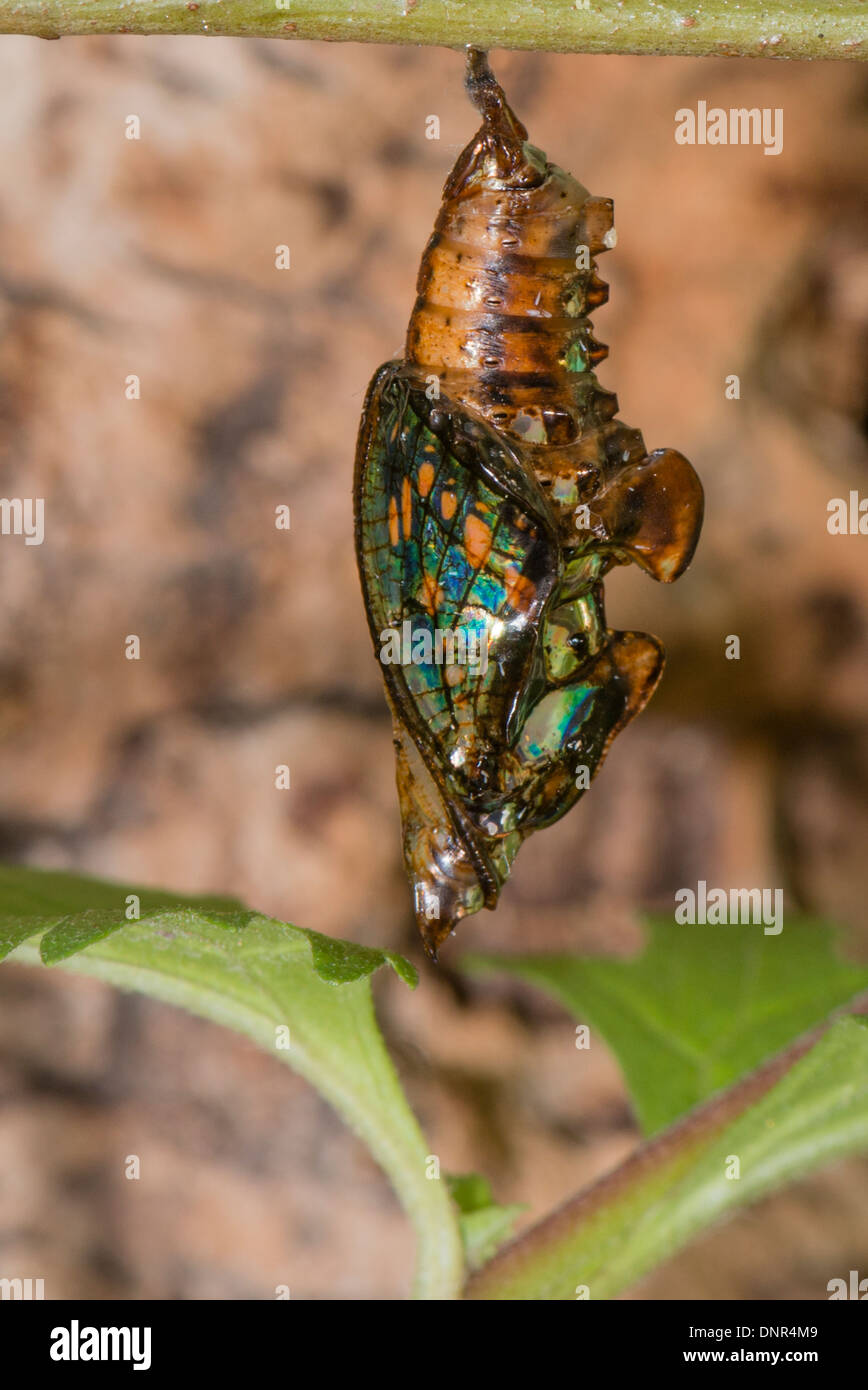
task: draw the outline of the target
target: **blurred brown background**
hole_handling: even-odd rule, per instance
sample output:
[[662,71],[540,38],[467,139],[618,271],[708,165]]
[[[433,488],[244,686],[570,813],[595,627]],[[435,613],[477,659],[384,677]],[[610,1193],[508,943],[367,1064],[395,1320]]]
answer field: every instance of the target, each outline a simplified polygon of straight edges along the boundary
[[[390,733],[353,567],[350,484],[357,418],[372,370],[399,349],[444,176],[475,127],[455,53],[248,40],[0,38],[0,492],[47,499],[45,544],[0,540],[0,857],[190,891],[226,891],[286,920],[419,956],[402,876]],[[850,952],[868,949],[868,539],[827,534],[827,500],[868,486],[868,71],[856,65],[498,55],[494,65],[535,144],[616,206],[619,246],[600,266],[612,298],[595,323],[613,353],[599,374],[650,447],[677,446],[693,460],[706,484],[709,512],[697,562],[676,588],[662,591],[634,570],[608,581],[610,622],[659,633],[669,648],[668,672],[650,710],[619,739],[593,793],[562,823],[526,845],[499,911],[469,921],[413,997],[395,980],[378,981],[379,1006],[406,1086],[445,1167],[486,1171],[502,1200],[526,1200],[535,1216],[630,1152],[637,1138],[617,1068],[602,1046],[577,1054],[570,1020],[529,990],[463,982],[453,971],[461,946],[635,951],[641,939],[635,915],[695,881],[784,886],[787,907],[837,919]],[[407,1292],[413,1239],[379,1170],[323,1103],[277,1062],[217,1028],[91,982],[9,967],[0,972],[0,1273],[45,1278],[47,1297],[267,1298],[284,1282],[296,1298],[399,1298]],[[695,1244],[635,1291],[646,1298],[825,1298],[827,1280],[868,1263],[868,1162],[832,1168]],[[784,151],[675,145],[674,111],[703,99],[711,105],[783,108]],[[290,764],[292,791],[274,790],[274,766]],[[123,1158],[141,1155],[142,1181],[124,1180]],[[277,504],[291,505],[291,532],[274,529]],[[140,635],[141,661],[124,659],[124,638]],[[727,635],[740,635],[741,661],[724,659]],[[740,374],[741,399],[724,399],[727,374]],[[278,244],[291,246],[291,270],[274,269]],[[125,399],[127,375],[141,377],[141,400]],[[427,115],[440,116],[441,140],[425,139]],[[141,139],[124,138],[127,116],[140,117]]]

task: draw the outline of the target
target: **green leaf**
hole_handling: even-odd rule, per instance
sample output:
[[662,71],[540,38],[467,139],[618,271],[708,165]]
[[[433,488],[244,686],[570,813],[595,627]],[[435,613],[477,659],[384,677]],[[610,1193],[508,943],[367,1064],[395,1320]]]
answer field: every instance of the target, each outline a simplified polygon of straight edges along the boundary
[[[430,1150],[406,1101],[376,1022],[369,976],[386,964],[413,988],[417,976],[412,966],[397,955],[339,941],[247,911],[231,900],[187,898],[7,865],[0,869],[0,942],[20,960],[33,963],[43,959],[177,1005],[246,1034],[304,1076],[325,1096],[369,1147],[386,1172],[418,1231],[417,1297],[456,1298],[463,1279],[463,1260],[456,1214],[445,1183],[428,1181],[425,1170]],[[138,895],[143,912],[139,921],[126,921],[126,898]],[[41,936],[40,951],[29,940]]]
[[766,936],[758,925],[679,926],[670,919],[653,919],[647,948],[635,960],[585,959],[564,955],[464,956],[462,966],[472,972],[506,971],[542,987],[601,1034],[618,1059],[644,1132],[655,1133],[702,1100],[737,1079],[868,986],[868,969],[844,963],[833,954],[833,931],[822,923],[788,920],[779,936]]
[[[56,964],[121,929],[130,927],[132,920],[158,924],[167,912],[192,911],[199,920],[216,925],[244,927],[261,915],[243,908],[237,900],[221,897],[189,897],[147,888],[123,886],[88,877],[16,866],[0,865],[0,961],[25,940],[40,934],[40,955],[44,964]],[[412,989],[419,982],[416,970],[405,958],[326,936],[308,929],[288,928],[303,933],[310,943],[313,967],[321,979],[334,983],[345,983],[368,976],[387,962]],[[138,899],[137,915],[131,920],[127,915],[129,897]]]
[[494,1203],[490,1182],[483,1176],[475,1173],[450,1175],[447,1176],[450,1193],[461,1213],[470,1214],[484,1209]]
[[837,1020],[807,1051],[799,1045],[646,1146],[617,1170],[518,1239],[472,1278],[465,1296],[475,1299],[542,1300],[605,1299],[616,1295],[723,1216],[827,1162],[868,1148],[868,1030],[863,1019],[846,1018]]
[[0,960],[24,941],[35,935],[41,935],[41,955],[45,964],[53,964],[130,924],[127,899],[132,896],[138,900],[138,920],[147,920],[163,908],[192,908],[200,913],[239,914],[250,917],[236,900],[217,897],[191,898],[148,888],[126,887],[83,876],[0,864]]
[[470,1270],[477,1269],[493,1256],[500,1247],[512,1236],[517,1219],[526,1208],[522,1204],[500,1205],[494,1201],[489,1181],[476,1173],[462,1175],[452,1175],[448,1177],[449,1190],[460,1212],[459,1222],[467,1265]]

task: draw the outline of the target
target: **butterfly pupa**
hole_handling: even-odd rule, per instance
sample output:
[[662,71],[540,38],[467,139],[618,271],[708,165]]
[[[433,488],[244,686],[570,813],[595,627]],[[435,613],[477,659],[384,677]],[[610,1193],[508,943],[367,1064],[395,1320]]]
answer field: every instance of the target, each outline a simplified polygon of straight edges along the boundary
[[702,521],[703,492],[693,466],[674,449],[647,451],[641,433],[617,420],[617,399],[596,381],[595,369],[608,351],[594,336],[589,315],[608,298],[595,259],[615,245],[612,200],[594,196],[532,146],[479,49],[468,50],[467,92],[482,116],[481,127],[454,164],[422,262],[403,357],[379,368],[369,387],[359,434],[354,487],[357,556],[368,621],[392,716],[405,863],[422,940],[432,958],[461,918],[495,905],[523,839],[562,817],[583,795],[617,733],[646,705],[660,677],[665,654],[656,637],[606,627],[602,580],[613,565],[633,563],[666,584],[681,576],[694,554]]

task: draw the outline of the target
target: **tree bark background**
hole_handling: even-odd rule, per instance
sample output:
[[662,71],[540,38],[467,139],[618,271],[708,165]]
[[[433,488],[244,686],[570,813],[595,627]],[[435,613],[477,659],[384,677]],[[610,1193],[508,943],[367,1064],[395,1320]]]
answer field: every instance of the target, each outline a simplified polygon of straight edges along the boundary
[[[390,732],[353,567],[350,484],[357,419],[373,368],[399,350],[445,174],[475,127],[455,53],[247,40],[87,38],[56,43],[0,38],[0,492],[46,499],[45,544],[0,537],[0,855],[188,891],[226,892],[300,925],[418,954],[402,875]],[[694,568],[670,591],[626,571],[608,581],[610,624],[657,632],[670,650],[666,675],[650,709],[617,743],[591,795],[561,824],[526,844],[498,913],[469,921],[414,998],[384,980],[379,1002],[405,1081],[446,1168],[485,1170],[502,1200],[526,1200],[536,1215],[626,1155],[637,1139],[618,1071],[601,1044],[577,1067],[571,1022],[528,990],[459,981],[452,968],[462,947],[636,950],[638,909],[671,906],[675,889],[697,882],[784,887],[787,906],[839,920],[850,952],[868,952],[868,538],[828,535],[826,502],[868,485],[868,239],[865,232],[868,78],[856,65],[496,54],[495,68],[535,144],[616,206],[619,246],[600,263],[612,297],[594,323],[612,352],[599,374],[651,448],[672,445],[690,456],[707,485],[707,526]],[[398,1297],[407,1290],[411,1237],[380,1173],[315,1094],[245,1042],[153,1003],[118,997],[94,983],[10,968],[0,972],[0,1274],[45,1277],[48,1297],[268,1297],[284,1282],[296,1297]],[[756,1209],[673,1260],[637,1290],[644,1296],[825,1298],[827,1281],[866,1264],[868,1164],[847,1163]],[[674,112],[702,100],[710,106],[782,108],[784,148],[676,146]],[[141,1156],[141,1181],[124,1180],[124,1157]],[[274,508],[291,506],[291,531],[275,530]],[[279,763],[291,766],[291,791],[274,788]],[[124,659],[127,635],[141,637],[141,660]],[[274,268],[278,245],[290,246],[291,270]],[[728,635],[740,636],[741,660],[724,658]],[[440,140],[425,139],[427,116],[440,117]],[[730,373],[740,375],[740,399],[724,398]]]

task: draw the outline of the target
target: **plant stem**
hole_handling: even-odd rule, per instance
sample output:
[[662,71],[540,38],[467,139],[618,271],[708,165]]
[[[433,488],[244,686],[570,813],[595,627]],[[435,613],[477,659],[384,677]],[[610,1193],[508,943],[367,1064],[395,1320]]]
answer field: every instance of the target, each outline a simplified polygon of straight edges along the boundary
[[436,45],[459,48],[465,45],[572,52],[852,59],[868,57],[868,15],[863,0],[792,0],[769,5],[760,0],[705,0],[701,3],[645,0],[610,0],[528,0],[330,0],[133,0],[0,0],[0,32],[52,38],[81,33],[198,34]]
[[[847,1009],[847,1016],[815,1028],[757,1070],[642,1147],[621,1166],[513,1240],[470,1279],[464,1297],[481,1300],[573,1300],[581,1287],[588,1298],[612,1298],[727,1213],[828,1162],[868,1147],[868,1028],[868,996],[863,995]],[[733,1158],[739,1158],[739,1170],[727,1171]]]

